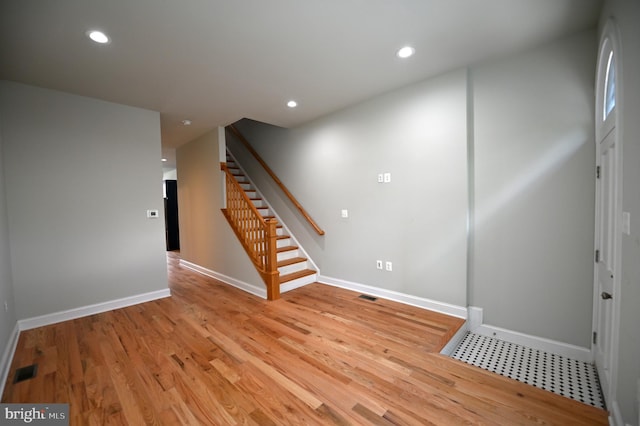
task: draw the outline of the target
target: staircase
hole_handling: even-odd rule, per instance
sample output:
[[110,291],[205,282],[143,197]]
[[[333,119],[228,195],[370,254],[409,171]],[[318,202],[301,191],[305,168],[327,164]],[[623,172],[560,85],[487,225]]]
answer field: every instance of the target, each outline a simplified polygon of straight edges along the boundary
[[317,281],[317,271],[313,269],[313,265],[304,255],[303,251],[298,247],[293,239],[264,199],[251,182],[230,153],[227,151],[226,161],[227,168],[242,188],[263,218],[268,219],[277,219],[276,233],[277,269],[279,273],[280,292],[285,292]]

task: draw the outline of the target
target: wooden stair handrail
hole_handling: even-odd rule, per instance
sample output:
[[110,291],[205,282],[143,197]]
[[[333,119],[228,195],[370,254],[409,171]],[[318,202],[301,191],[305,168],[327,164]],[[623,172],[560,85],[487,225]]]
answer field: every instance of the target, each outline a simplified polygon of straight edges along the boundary
[[227,127],[249,151],[262,166],[265,170],[276,183],[303,216],[319,235],[324,235],[325,231],[321,229],[292,194],[280,180],[266,163],[254,149],[247,140],[234,125],[229,125]]

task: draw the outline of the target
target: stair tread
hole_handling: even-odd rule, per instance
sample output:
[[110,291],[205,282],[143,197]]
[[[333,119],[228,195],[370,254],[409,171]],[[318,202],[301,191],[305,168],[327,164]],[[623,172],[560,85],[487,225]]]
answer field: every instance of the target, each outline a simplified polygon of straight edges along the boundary
[[295,250],[299,248],[296,246],[286,246],[277,248],[277,253],[288,251]]
[[285,283],[290,281],[317,273],[318,272],[313,270],[307,269],[299,271],[293,273],[284,275],[280,275],[280,284]]
[[279,235],[278,234],[277,239],[281,240],[285,239],[289,239],[291,237],[288,235]]
[[308,258],[300,257],[293,257],[295,258],[287,259],[278,262],[277,265],[279,267],[291,265],[297,263],[306,262]]

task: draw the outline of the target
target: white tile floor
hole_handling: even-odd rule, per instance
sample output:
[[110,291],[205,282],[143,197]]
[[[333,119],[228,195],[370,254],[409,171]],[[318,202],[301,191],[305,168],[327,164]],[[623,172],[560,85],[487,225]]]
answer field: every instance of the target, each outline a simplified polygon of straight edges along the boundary
[[490,337],[468,333],[451,356],[462,361],[505,376],[599,408],[606,408],[602,395],[596,370],[594,365],[553,354],[547,353]]

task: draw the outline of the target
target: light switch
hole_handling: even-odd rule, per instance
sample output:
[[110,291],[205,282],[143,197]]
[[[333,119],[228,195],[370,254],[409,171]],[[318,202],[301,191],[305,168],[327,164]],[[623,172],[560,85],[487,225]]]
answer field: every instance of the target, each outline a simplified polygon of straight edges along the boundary
[[392,271],[392,262],[390,261],[386,261],[385,266],[386,271]]
[[159,213],[157,209],[153,209],[151,210],[147,210],[147,218],[157,218],[159,217]]
[[348,211],[347,209],[343,209],[342,211],[341,209],[341,217],[344,218],[348,218],[349,214],[348,216]]
[[631,235],[630,217],[630,213],[628,212],[623,212],[622,215],[622,232],[627,235]]

